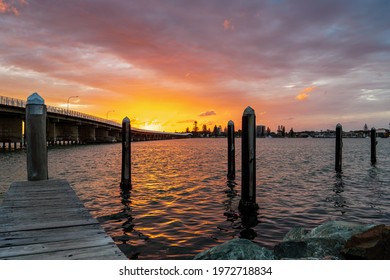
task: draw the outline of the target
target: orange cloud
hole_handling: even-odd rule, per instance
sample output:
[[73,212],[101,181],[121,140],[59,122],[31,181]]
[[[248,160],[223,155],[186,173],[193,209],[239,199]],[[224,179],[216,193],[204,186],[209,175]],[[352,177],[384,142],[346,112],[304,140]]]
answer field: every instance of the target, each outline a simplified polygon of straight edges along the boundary
[[17,5],[20,6],[28,5],[27,0],[21,0],[17,1],[11,0],[13,1],[0,0],[0,12],[1,14],[10,13],[16,15],[14,16],[19,16],[20,13],[19,12],[18,8],[16,8]]
[[9,5],[6,3],[5,3],[1,0],[0,1],[0,13],[6,13],[9,9]]
[[296,99],[300,101],[307,100],[305,99],[309,98],[309,93],[310,93],[317,87],[315,86],[311,86],[313,87],[308,87],[304,89],[296,96],[295,95],[295,99]]
[[233,31],[235,28],[231,21],[230,21],[226,19],[225,18],[223,25],[225,30],[229,30]]
[[[9,13],[13,14],[17,16],[19,15],[19,11],[18,10],[14,5],[14,1],[11,1],[11,3],[7,3],[6,1],[2,0],[0,0],[0,13],[6,14],[4,13]],[[27,3],[27,1],[25,0],[19,0],[20,5],[26,5]]]

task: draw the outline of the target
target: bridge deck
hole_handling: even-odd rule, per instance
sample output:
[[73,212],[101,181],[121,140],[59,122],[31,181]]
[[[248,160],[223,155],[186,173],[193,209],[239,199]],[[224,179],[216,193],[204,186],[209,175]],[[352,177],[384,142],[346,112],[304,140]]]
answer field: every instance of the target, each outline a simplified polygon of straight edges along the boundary
[[11,185],[0,207],[0,259],[23,259],[27,260],[36,259],[42,260],[53,259],[61,260],[70,259],[106,259],[127,260],[125,256],[100,226],[97,220],[93,218],[65,179],[41,181],[16,182]]

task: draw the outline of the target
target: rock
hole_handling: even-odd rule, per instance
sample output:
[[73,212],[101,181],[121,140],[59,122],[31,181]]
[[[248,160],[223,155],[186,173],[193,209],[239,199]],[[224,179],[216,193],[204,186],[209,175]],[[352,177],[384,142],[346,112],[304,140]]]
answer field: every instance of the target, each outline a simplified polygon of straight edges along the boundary
[[311,238],[321,238],[342,239],[346,241],[353,235],[358,233],[363,232],[374,226],[375,225],[365,225],[348,222],[340,221],[328,221],[323,224],[315,228],[310,231],[308,231],[301,227],[297,227],[290,230],[284,237],[283,241],[300,241],[305,240]]
[[362,259],[367,260],[390,259],[390,226],[378,225],[364,232],[357,234],[353,235],[347,242],[342,252],[346,259]]
[[196,260],[273,260],[274,258],[272,251],[262,247],[246,239],[234,239],[229,241],[205,251],[198,254],[193,258]]
[[342,221],[329,221],[315,228],[306,235],[306,238],[320,238],[341,239],[346,242],[352,235],[363,232],[373,227],[375,225],[359,224]]
[[297,227],[292,229],[284,236],[283,241],[300,241],[304,240],[308,231],[306,230],[302,227]]
[[274,254],[276,259],[295,259],[306,258],[307,256],[307,243],[304,241],[286,241],[278,244],[274,247]]
[[280,259],[342,259],[345,257],[340,253],[349,238],[355,234],[363,232],[373,227],[373,225],[364,225],[341,221],[328,221],[310,231],[307,231],[301,227],[294,228],[288,232],[281,243],[275,246],[274,251],[275,258]]
[[343,257],[340,254],[340,250],[342,249],[345,242],[340,239],[310,238],[303,241],[288,241],[282,242],[275,246],[274,250],[275,258],[280,259],[321,259],[330,258],[339,259]]
[[323,259],[328,258],[332,258],[339,259],[343,257],[339,254],[344,245],[345,241],[340,239],[318,238],[311,238],[307,240],[307,257],[318,258]]
[[354,259],[390,259],[390,226],[382,225],[378,226],[340,221],[329,221],[307,232],[303,227],[294,228],[287,233],[282,242],[276,245],[273,252],[258,245],[246,239],[235,239],[222,244],[196,255],[194,259],[225,260],[252,260],[256,259],[260,260],[283,259],[301,259],[310,260],[319,259],[323,260]]

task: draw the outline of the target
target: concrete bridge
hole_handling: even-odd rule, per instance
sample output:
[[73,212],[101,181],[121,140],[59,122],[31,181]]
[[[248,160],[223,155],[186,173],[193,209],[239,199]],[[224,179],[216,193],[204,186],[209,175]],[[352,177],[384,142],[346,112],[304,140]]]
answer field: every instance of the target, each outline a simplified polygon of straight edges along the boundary
[[[47,137],[48,145],[82,144],[93,143],[98,143],[121,142],[121,136],[122,124],[94,116],[75,111],[57,107],[47,106]],[[26,101],[10,97],[0,96],[0,149],[24,147],[25,115]],[[146,130],[135,128],[131,128],[132,141],[143,141],[172,139],[185,138],[190,137],[191,134],[172,133]]]

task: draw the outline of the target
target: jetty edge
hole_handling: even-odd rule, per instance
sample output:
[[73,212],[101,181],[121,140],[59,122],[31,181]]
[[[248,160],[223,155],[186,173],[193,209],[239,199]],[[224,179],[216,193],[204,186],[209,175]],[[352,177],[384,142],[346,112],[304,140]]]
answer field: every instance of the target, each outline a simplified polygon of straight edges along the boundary
[[116,245],[111,237],[105,232],[96,219],[92,217],[66,179],[49,179],[49,180],[29,181],[16,182],[12,183],[6,194],[0,207],[0,259],[39,260],[129,260]]

